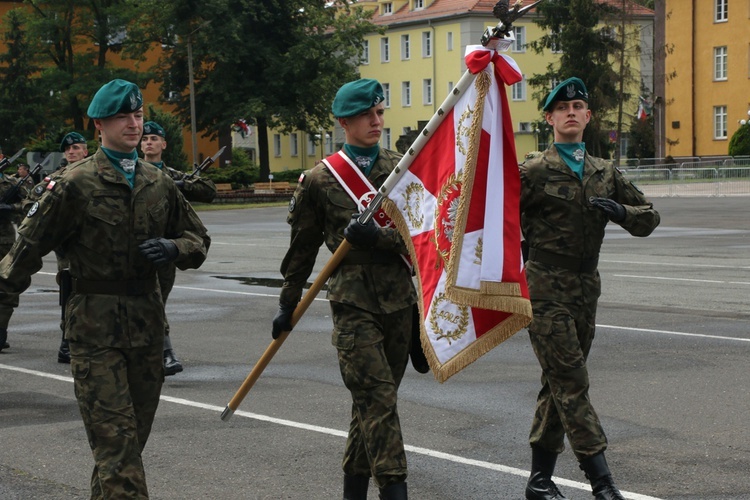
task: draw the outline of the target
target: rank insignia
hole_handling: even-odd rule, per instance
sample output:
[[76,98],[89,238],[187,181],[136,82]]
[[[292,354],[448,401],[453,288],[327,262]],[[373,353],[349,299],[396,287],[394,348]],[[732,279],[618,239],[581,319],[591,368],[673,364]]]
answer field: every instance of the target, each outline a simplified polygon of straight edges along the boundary
[[35,202],[31,208],[29,210],[27,214],[27,217],[31,217],[38,211],[39,203],[40,202]]

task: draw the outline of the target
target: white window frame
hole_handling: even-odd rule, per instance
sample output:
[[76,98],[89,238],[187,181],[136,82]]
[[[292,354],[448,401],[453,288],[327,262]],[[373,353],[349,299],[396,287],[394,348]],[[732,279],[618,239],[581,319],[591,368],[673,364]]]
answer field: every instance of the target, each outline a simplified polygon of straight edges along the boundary
[[411,107],[411,90],[410,81],[403,81],[401,85],[402,101],[402,107]]
[[512,52],[518,53],[522,53],[526,52],[526,26],[515,26],[513,29],[515,37],[512,47]]
[[727,105],[722,106],[714,106],[713,110],[714,118],[714,140],[727,140]]
[[401,44],[401,60],[410,60],[410,34],[404,34],[400,36]]
[[453,32],[448,32],[446,35],[446,50],[449,51],[453,51]]
[[324,131],[325,137],[325,154],[329,155],[333,154],[333,132],[331,131],[326,131],[328,130]]
[[312,134],[307,134],[307,155],[310,156],[315,156],[316,146],[316,139],[314,135]]
[[393,4],[390,2],[386,3],[383,3],[383,15],[391,15],[393,12]]
[[382,89],[383,87],[384,98],[385,108],[390,108],[391,106],[391,94],[390,83],[381,83]]
[[422,58],[428,58],[432,57],[432,36],[431,38],[432,33],[429,31],[422,32]]
[[279,134],[274,134],[273,137],[273,142],[274,156],[277,157],[281,157],[282,152],[281,151],[281,135]]
[[531,122],[519,122],[518,132],[521,133],[531,133],[532,131],[532,126]]
[[512,101],[518,102],[527,100],[527,84],[526,79],[524,74],[522,80],[516,83],[511,86],[511,97]]
[[717,47],[714,47],[714,73],[713,77],[714,81],[726,81],[728,77],[728,67],[727,63],[728,55],[728,51],[727,46],[721,46]]
[[424,9],[424,0],[413,0],[413,10],[420,10]]
[[714,20],[716,23],[723,22],[728,22],[728,0],[715,0],[715,4],[714,9],[715,16]]
[[383,147],[387,149],[391,149],[391,129],[389,128],[384,128],[383,131]]
[[363,40],[361,63],[361,64],[365,65],[369,65],[370,61],[369,40]]
[[381,53],[381,62],[386,63],[390,62],[390,54],[389,37],[383,37],[380,39]]
[[290,156],[295,157],[299,156],[298,139],[298,134],[294,133],[290,135]]
[[430,105],[433,103],[432,90],[432,78],[423,79],[423,84],[422,88],[423,92],[423,105]]

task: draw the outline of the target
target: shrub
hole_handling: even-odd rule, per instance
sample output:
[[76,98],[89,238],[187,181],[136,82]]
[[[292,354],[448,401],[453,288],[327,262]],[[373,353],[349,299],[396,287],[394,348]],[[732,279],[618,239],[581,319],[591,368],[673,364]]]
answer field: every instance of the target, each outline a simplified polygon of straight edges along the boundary
[[729,143],[728,152],[729,156],[743,156],[750,155],[750,123],[741,126],[733,135]]

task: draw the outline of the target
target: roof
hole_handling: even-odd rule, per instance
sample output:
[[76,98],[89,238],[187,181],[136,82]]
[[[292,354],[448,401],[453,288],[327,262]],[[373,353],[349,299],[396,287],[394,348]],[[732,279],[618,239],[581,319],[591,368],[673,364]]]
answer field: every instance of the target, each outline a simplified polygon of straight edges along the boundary
[[[484,15],[492,17],[492,10],[497,1],[493,0],[433,0],[432,2],[425,0],[425,3],[429,4],[426,8],[418,10],[409,10],[409,2],[391,14],[384,15],[376,14],[371,21],[377,25],[386,25],[441,19],[472,14]],[[654,11],[629,0],[624,0],[629,14],[636,16],[654,16]],[[599,0],[598,1],[620,8],[623,0]],[[356,3],[370,6],[381,3],[377,0],[361,0]],[[522,0],[523,7],[534,2],[534,0]],[[526,15],[534,14],[534,9]]]

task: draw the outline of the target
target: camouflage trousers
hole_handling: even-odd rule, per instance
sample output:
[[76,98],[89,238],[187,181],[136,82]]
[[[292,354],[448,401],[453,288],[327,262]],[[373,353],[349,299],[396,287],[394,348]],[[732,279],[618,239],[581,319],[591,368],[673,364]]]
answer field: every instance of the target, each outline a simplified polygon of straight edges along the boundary
[[330,302],[334,326],[332,342],[337,349],[340,369],[344,383],[351,393],[353,401],[351,422],[343,460],[343,470],[346,475],[361,476],[372,476],[377,486],[383,488],[391,484],[405,481],[407,476],[407,466],[397,407],[397,392],[407,365],[411,336],[412,306],[390,314],[375,314],[346,304]]
[[536,409],[530,433],[530,444],[552,452],[561,453],[564,448],[564,438],[566,434],[571,447],[579,460],[596,454],[606,449],[607,441],[599,419],[589,399],[589,380],[586,363],[595,333],[596,297],[577,305],[543,300],[532,300],[533,320],[529,328],[530,340],[543,372],[542,379],[542,388],[538,395]]
[[91,483],[91,499],[144,499],[148,496],[141,454],[149,435],[157,408],[162,384],[164,379],[162,360],[162,345],[157,345],[128,349],[120,349],[70,341],[71,369],[74,379],[75,393],[95,462]]
[[[165,306],[169,295],[174,285],[176,277],[176,265],[171,263],[160,265],[157,269],[157,277],[162,297],[163,302]],[[164,325],[165,323],[165,336],[168,336],[170,332],[170,327],[165,314]],[[164,347],[166,350],[169,339],[165,339],[165,345]]]

